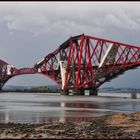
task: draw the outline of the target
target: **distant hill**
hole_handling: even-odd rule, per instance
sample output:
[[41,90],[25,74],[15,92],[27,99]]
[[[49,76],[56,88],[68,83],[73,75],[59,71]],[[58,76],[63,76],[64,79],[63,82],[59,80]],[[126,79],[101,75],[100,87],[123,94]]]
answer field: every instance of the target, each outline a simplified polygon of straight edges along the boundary
[[9,90],[11,91],[18,90],[23,90],[28,87],[24,86],[20,86],[10,85],[5,85],[2,89],[3,91],[7,90],[5,91]]
[[99,92],[104,92],[113,93],[117,92],[115,93],[131,93],[132,91],[136,91],[136,92],[140,93],[140,89],[134,88],[120,88],[108,87],[104,87],[106,88],[101,88],[100,87]]
[[18,92],[23,91],[21,92],[32,90],[43,90],[44,88],[45,92],[47,88],[48,89],[54,91],[58,90],[60,88],[56,85],[52,85],[44,86],[21,86],[9,85],[5,85],[2,90],[5,91],[20,91]]

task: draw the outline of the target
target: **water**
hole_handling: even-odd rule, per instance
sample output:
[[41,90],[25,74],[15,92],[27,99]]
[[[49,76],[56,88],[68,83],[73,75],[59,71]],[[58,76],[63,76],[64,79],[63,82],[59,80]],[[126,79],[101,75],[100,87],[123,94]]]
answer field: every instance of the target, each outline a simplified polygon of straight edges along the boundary
[[129,113],[137,111],[140,111],[140,95],[138,95],[138,99],[130,99],[131,95],[129,94],[123,93],[99,93],[99,96],[95,97],[96,96],[64,96],[57,93],[49,93],[51,94],[45,93],[0,93],[0,123],[6,123],[10,122],[21,123],[42,123],[61,122],[72,121],[91,120],[95,118],[96,117],[119,112],[124,113]]

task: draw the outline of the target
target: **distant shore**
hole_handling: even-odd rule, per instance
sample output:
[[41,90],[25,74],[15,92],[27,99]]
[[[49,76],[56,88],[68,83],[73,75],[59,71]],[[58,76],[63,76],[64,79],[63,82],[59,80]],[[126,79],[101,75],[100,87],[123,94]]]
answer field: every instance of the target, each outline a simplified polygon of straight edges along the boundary
[[[61,88],[59,88],[59,87],[55,85],[41,86],[28,86],[30,87],[26,86],[14,86],[10,85],[12,86],[7,86],[3,88],[1,92],[19,92],[34,93],[59,93],[61,92]],[[107,87],[105,88],[100,88],[98,92],[107,93],[131,93],[133,92],[140,93],[140,89],[134,88],[117,88],[111,87]]]
[[41,124],[23,124],[17,123],[19,124],[12,123],[4,124],[0,123],[0,138],[21,138],[32,138],[36,139],[47,138],[57,138],[63,139],[67,138],[76,139],[80,138],[93,139],[122,139],[135,139],[133,138],[138,139],[140,138],[140,126],[139,128],[140,122],[140,112],[135,112],[137,113],[126,114],[122,114],[118,113],[118,114],[111,115],[100,117],[97,118],[92,121],[67,122],[63,123],[57,122],[59,123]]
[[33,90],[10,90],[12,91],[8,90],[7,91],[5,90],[0,92],[11,92],[24,93],[59,93],[61,92],[57,90],[51,91],[43,90],[45,91]]
[[21,89],[7,90],[2,90],[2,92],[19,92],[32,93],[60,93],[61,91],[62,90],[58,88],[52,89],[48,88],[50,87],[44,86],[42,87],[37,87],[31,88],[27,89],[29,88]]

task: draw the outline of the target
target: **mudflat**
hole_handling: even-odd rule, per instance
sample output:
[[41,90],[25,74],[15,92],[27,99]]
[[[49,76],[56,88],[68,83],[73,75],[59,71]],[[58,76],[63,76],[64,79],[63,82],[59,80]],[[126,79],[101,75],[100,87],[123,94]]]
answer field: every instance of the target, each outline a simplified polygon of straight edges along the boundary
[[120,138],[127,139],[125,138],[134,139],[132,138],[139,139],[140,137],[140,112],[137,112],[129,114],[117,113],[113,115],[108,115],[100,117],[97,118],[92,121],[87,121],[71,122],[59,123],[61,122],[55,123],[57,122],[45,124],[29,124],[25,123],[25,124],[18,123],[14,123],[0,124],[0,137],[1,139],[6,138],[29,139],[27,138],[38,139],[50,138],[61,139],[66,139],[64,138],[71,139],[79,139],[83,138],[90,139],[116,139]]

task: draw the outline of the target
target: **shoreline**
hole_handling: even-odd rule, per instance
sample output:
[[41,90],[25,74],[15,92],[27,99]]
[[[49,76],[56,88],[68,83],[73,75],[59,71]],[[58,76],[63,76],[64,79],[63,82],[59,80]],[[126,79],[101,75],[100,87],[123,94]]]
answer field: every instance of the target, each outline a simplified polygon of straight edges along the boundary
[[40,139],[48,138],[61,139],[84,139],[82,138],[89,139],[113,139],[124,138],[122,139],[130,138],[128,139],[136,138],[140,138],[140,112],[136,112],[134,113],[126,114],[120,113],[116,113],[113,115],[107,115],[99,117],[96,118],[91,121],[68,122],[62,123],[58,122],[43,124],[33,124],[23,123],[25,124],[19,123],[11,123],[3,124],[5,123],[0,123],[0,138],[12,138],[25,139],[29,138]]

